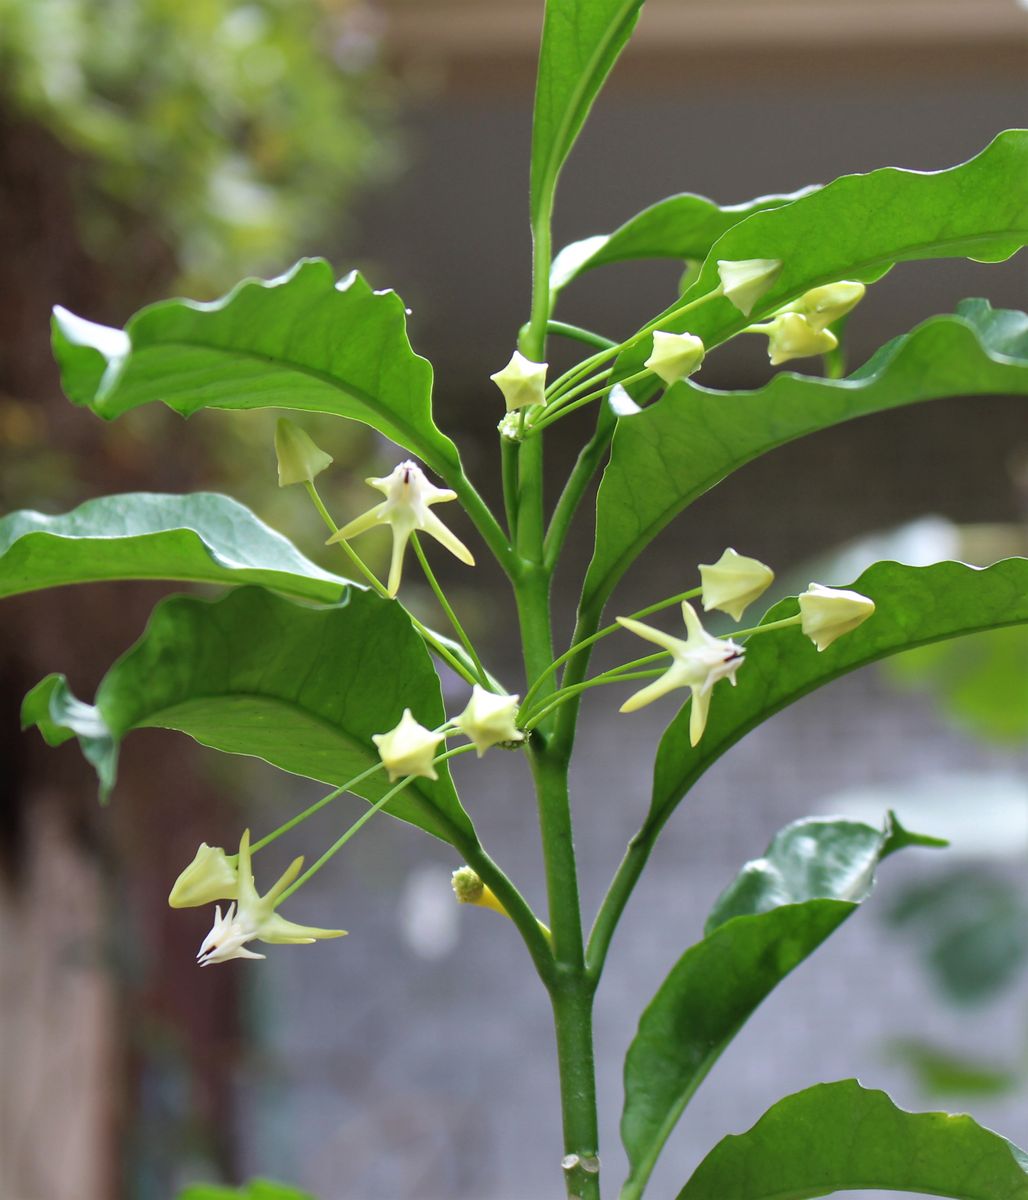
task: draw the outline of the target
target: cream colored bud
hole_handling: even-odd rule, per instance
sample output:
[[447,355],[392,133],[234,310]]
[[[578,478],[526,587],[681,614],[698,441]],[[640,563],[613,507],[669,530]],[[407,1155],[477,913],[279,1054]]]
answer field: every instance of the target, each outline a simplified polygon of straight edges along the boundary
[[734,261],[719,260],[717,266],[723,293],[744,315],[749,316],[758,300],[765,295],[777,278],[783,265],[780,259],[753,259]]
[[179,874],[167,901],[172,908],[198,907],[224,899],[237,899],[238,877],[236,866],[221,847],[213,847],[204,842],[200,845],[192,862]]
[[333,462],[333,458],[318,447],[304,430],[292,421],[282,418],[277,421],[275,436],[275,447],[278,463],[278,479],[280,488],[293,484],[310,482]]
[[758,560],[740,555],[733,548],[727,548],[715,564],[699,564],[702,586],[702,600],[704,611],[719,610],[729,614],[736,622],[741,619],[746,608],[767,590],[774,578],[774,572]]
[[705,349],[703,341],[690,333],[679,334],[657,331],[653,335],[653,350],[644,365],[669,386],[689,376],[699,369],[704,359]]
[[764,332],[769,338],[768,351],[771,365],[780,365],[793,359],[824,354],[834,350],[838,345],[838,340],[830,330],[814,327],[807,318],[797,313],[788,312],[779,315],[765,325],[752,327],[754,331]]
[[545,398],[545,378],[548,364],[533,362],[515,350],[507,366],[490,377],[500,390],[504,397],[508,411],[514,411],[531,405],[543,403]]
[[795,312],[805,317],[810,325],[815,329],[822,330],[851,311],[862,299],[866,292],[865,284],[854,281],[838,281],[838,282],[814,288],[803,294],[798,300],[782,309],[781,312]]
[[391,782],[407,776],[417,776],[434,780],[438,778],[433,762],[437,748],[444,739],[443,733],[430,730],[418,723],[408,707],[404,712],[399,724],[388,732],[371,736]]
[[524,735],[517,729],[514,719],[518,706],[519,696],[502,695],[491,692],[476,684],[473,688],[471,699],[463,712],[453,722],[470,740],[476,748],[477,755],[480,759],[487,749],[502,743],[521,742]]
[[831,588],[812,582],[807,591],[798,597],[802,632],[814,642],[819,652],[823,651],[839,637],[853,630],[874,613],[875,605],[871,599],[851,590]]

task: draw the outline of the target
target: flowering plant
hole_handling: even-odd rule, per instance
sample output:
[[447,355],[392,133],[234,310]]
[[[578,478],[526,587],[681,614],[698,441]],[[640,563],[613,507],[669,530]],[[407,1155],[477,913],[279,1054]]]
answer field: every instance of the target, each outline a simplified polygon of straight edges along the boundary
[[[1028,620],[1028,560],[1009,559],[978,570],[952,561],[921,569],[880,561],[847,588],[815,583],[728,637],[709,633],[695,603],[740,621],[773,581],[772,568],[732,548],[682,578],[681,591],[603,624],[614,589],[652,537],[725,476],[782,443],[866,414],[944,396],[1028,392],[1027,318],[974,299],[896,338],[844,378],[834,355],[846,315],[894,265],[937,256],[1004,261],[1028,235],[1028,137],[1006,131],[969,163],[931,174],[885,169],[726,209],[698,196],[672,196],[614,231],[551,253],[551,216],[558,177],[605,76],[629,38],[641,0],[548,0],[533,132],[530,203],[534,247],[532,311],[508,363],[494,374],[503,511],[488,506],[432,412],[432,367],[409,346],[403,301],[353,273],[338,281],[326,261],[306,260],[274,281],[247,280],[214,304],[175,300],[149,306],[117,330],[56,309],[53,344],[69,399],[108,420],[158,399],[185,417],[203,408],[327,413],[368,424],[409,456],[372,484],[384,499],[338,526],[314,483],[332,461],[290,417],[276,434],[280,485],[306,488],[348,575],[326,572],[238,503],[217,494],[107,496],[59,517],[17,512],[0,520],[0,587],[5,594],[91,580],[148,578],[220,584],[232,589],[215,601],[177,595],[161,603],[137,643],[108,670],[92,705],[73,697],[63,676],[50,674],[25,699],[23,717],[53,745],[75,738],[97,771],[104,799],[115,786],[120,743],[135,728],[158,725],[332,786],[323,799],[257,840],[242,832],[237,853],[204,844],[171,889],[173,906],[219,904],[197,957],[203,965],[259,956],[252,943],[311,943],[343,932],[294,924],[276,910],[382,809],[453,846],[456,900],[505,913],[553,1003],[563,1120],[562,1176],[569,1197],[598,1198],[601,1186],[591,1015],[615,929],[663,826],[704,771],[760,721],[846,672],[911,647]],[[641,1197],[665,1140],[720,1054],[763,998],[861,905],[882,859],[904,846],[937,844],[888,819],[882,831],[853,821],[808,819],[787,827],[717,900],[700,941],[686,950],[646,1008],[627,1056],[622,1135],[631,1168],[621,1198]],[[884,1094],[848,1081],[823,1083],[777,1102],[750,1131],[721,1141],[683,1184],[678,1200],[761,1200],[873,1187],[985,1200],[1028,1198],[1028,1156],[971,1120],[902,1112]],[[650,808],[585,935],[567,782],[583,693],[614,686],[625,714],[674,694],[681,701],[657,748]],[[501,746],[529,768],[537,800],[549,906],[544,920],[479,839],[474,795],[461,800],[448,760],[471,750],[501,759]],[[687,283],[662,312],[619,343],[554,318],[563,286],[608,262],[642,256],[689,260]],[[485,553],[502,567],[518,612],[525,676],[509,686],[490,670],[432,570],[422,533],[470,568]],[[299,859],[262,895],[255,881],[263,848],[348,791],[370,804],[305,873]],[[720,393],[695,382],[707,359],[740,333],[767,337],[771,365],[826,354],[826,379],[779,372],[757,392]],[[593,556],[581,585],[574,636],[556,654],[550,586],[575,516],[601,473],[595,505]],[[545,431],[582,409],[595,420],[555,505],[543,495]],[[438,633],[404,607],[403,582],[413,569],[426,577],[450,631]],[[351,543],[374,525],[389,525],[394,546],[384,583]],[[558,336],[585,347],[578,362],[547,383],[547,338]],[[466,681],[462,711],[445,711],[436,664]],[[589,675],[591,649],[604,638],[624,648],[622,665]],[[447,501],[475,527],[470,550],[434,509]],[[647,622],[672,607],[682,612],[686,637]],[[633,635],[656,651],[630,658]]]

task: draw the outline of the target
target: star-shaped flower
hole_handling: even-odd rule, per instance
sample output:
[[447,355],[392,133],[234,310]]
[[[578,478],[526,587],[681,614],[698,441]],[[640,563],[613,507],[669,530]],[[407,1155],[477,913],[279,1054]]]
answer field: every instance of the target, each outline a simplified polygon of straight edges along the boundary
[[691,333],[673,333],[658,331],[653,333],[653,350],[643,365],[654,373],[669,386],[689,376],[699,369],[704,359],[705,349],[703,341]]
[[730,640],[713,637],[704,629],[696,612],[688,602],[682,602],[682,611],[688,635],[684,641],[630,618],[616,618],[623,627],[670,652],[673,662],[662,676],[632,695],[621,707],[621,713],[634,711],[658,699],[674,689],[685,687],[690,689],[692,701],[690,716],[690,742],[694,746],[699,742],[706,725],[712,689],[717,681],[727,677],[734,686],[736,672],[743,661],[744,647]]
[[249,829],[240,840],[238,860],[238,883],[237,898],[222,915],[220,906],[216,908],[214,924],[199,948],[197,959],[200,965],[205,966],[235,958],[261,959],[266,956],[247,949],[247,944],[255,940],[275,944],[309,944],[316,940],[344,936],[346,931],[303,926],[281,917],[275,910],[285,891],[300,873],[304,861],[302,857],[295,859],[265,896],[261,897],[256,890],[252,872]]
[[521,742],[524,735],[517,729],[514,719],[520,697],[493,693],[475,683],[471,699],[463,712],[453,722],[475,745],[477,757],[481,758],[487,749],[502,743]]
[[411,710],[407,708],[398,724],[389,732],[371,735],[391,782],[403,777],[414,775],[434,780],[438,778],[433,763],[437,747],[445,738],[444,733],[427,729],[414,718]]
[[391,525],[393,540],[392,555],[387,587],[389,594],[395,596],[400,586],[404,553],[412,532],[423,531],[432,537],[468,566],[475,563],[470,551],[430,510],[431,505],[456,499],[456,492],[439,488],[430,483],[418,465],[411,461],[401,462],[387,477],[366,479],[367,483],[384,494],[386,499],[349,523],[328,539],[328,543],[348,540],[377,525]]
[[747,606],[760,596],[773,582],[774,572],[758,560],[740,555],[729,546],[715,564],[700,564],[699,568],[702,584],[702,602],[705,613],[715,609],[725,612],[736,621],[740,621]]
[[545,396],[545,380],[548,364],[533,362],[515,350],[507,366],[490,376],[503,394],[508,411],[514,411],[531,405],[543,403]]

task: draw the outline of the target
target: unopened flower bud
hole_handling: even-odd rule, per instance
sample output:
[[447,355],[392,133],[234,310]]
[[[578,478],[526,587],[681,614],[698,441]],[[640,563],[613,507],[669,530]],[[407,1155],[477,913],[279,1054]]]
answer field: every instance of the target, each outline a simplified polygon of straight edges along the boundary
[[456,900],[462,904],[470,904],[490,909],[503,915],[508,915],[494,894],[471,867],[464,866],[452,872],[451,883]]
[[866,290],[865,284],[855,281],[840,281],[808,290],[797,300],[779,311],[797,313],[803,316],[814,329],[822,330],[851,311],[864,297]]
[[444,735],[420,725],[407,707],[397,727],[385,733],[372,736],[382,762],[385,766],[390,782],[406,776],[417,776],[434,780],[438,778],[433,762],[438,745],[444,741]]
[[497,385],[504,397],[508,411],[514,411],[531,405],[543,403],[545,398],[545,378],[548,364],[533,362],[515,350],[507,366],[490,377]]
[[838,345],[838,340],[830,330],[815,327],[806,317],[797,313],[789,312],[778,315],[766,324],[751,327],[752,331],[765,333],[769,338],[768,351],[771,365],[780,365],[793,359],[824,354],[834,350]]
[[475,683],[471,699],[463,712],[453,722],[470,740],[476,748],[477,757],[481,758],[487,749],[502,743],[515,743],[523,741],[523,735],[517,728],[514,719],[518,706],[519,696],[502,695],[490,692]]
[[333,458],[319,448],[302,428],[285,417],[277,421],[275,436],[275,447],[278,463],[278,478],[280,488],[293,484],[310,482],[333,462]]
[[715,564],[700,564],[699,568],[702,584],[702,600],[704,611],[719,610],[729,614],[736,622],[741,619],[746,608],[767,590],[774,578],[774,572],[758,560],[740,555],[733,548],[727,548]]
[[734,261],[719,260],[717,266],[724,296],[745,315],[749,316],[755,304],[773,285],[782,268],[782,261],[777,259],[753,259]]
[[807,591],[798,597],[802,632],[814,642],[819,652],[823,651],[837,638],[853,630],[874,613],[875,605],[871,599],[851,590],[831,588],[812,582]]
[[704,359],[705,349],[703,341],[691,333],[680,334],[657,331],[653,335],[653,350],[644,365],[669,386],[689,376],[699,369]]
[[238,877],[236,866],[221,847],[213,847],[204,842],[199,847],[193,860],[179,875],[168,898],[169,905],[174,908],[198,907],[223,899],[237,899]]

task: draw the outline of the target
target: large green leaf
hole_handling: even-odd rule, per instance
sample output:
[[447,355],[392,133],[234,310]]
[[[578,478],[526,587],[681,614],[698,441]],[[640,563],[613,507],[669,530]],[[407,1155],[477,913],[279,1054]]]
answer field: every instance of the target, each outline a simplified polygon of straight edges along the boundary
[[[338,786],[379,760],[370,735],[392,729],[408,706],[421,723],[433,729],[445,719],[438,681],[424,645],[400,605],[364,590],[349,589],[336,607],[313,609],[249,586],[214,602],[175,596],[158,605],[141,639],[105,674],[92,707],[73,698],[62,676],[48,676],[25,698],[23,724],[36,724],[51,745],[77,736],[87,757],[97,767],[103,797],[113,786],[120,743],[131,730],[151,726],[183,731],[204,744],[223,751],[259,757],[289,772]],[[440,765],[438,782],[418,779],[389,804],[388,811],[453,844],[473,833],[444,763]],[[381,797],[389,785],[381,772],[354,789],[371,801]]]
[[842,380],[817,379],[782,371],[758,391],[718,392],[685,382],[675,386],[658,402],[618,422],[609,459],[598,493],[596,543],[585,586],[585,604],[602,605],[629,564],[659,531],[689,504],[731,472],[776,447],[807,434],[859,417],[930,399],[964,395],[1028,394],[1028,318],[1023,313],[992,309],[983,299],[961,303],[956,316],[935,317],[882,347],[863,367]]
[[305,558],[287,539],[260,521],[248,508],[225,496],[208,493],[173,495],[138,493],[109,496],[86,502],[70,512],[55,516],[25,510],[0,518],[0,597],[62,585],[105,580],[153,579],[225,584],[256,583],[299,598],[332,603],[338,601],[347,583]]
[[855,1079],[817,1085],[779,1101],[746,1133],[725,1137],[706,1157],[679,1194],[680,1200],[801,1200],[857,1189],[919,1192],[962,1200],[1028,1200],[1028,1155],[1002,1137],[978,1125],[970,1116],[939,1113],[911,1113],[898,1108],[884,1092],[863,1088]]
[[687,193],[671,196],[649,207],[630,219],[609,235],[597,235],[566,245],[553,260],[550,279],[551,292],[556,293],[577,277],[598,267],[622,261],[655,258],[668,258],[684,260],[704,260],[714,243],[735,225],[758,212],[783,206],[818,189],[810,186],[792,194],[762,196],[741,204],[722,206],[703,196]]
[[787,827],[775,837],[763,858],[750,862],[720,897],[708,919],[705,938],[684,953],[645,1010],[625,1062],[625,1105],[620,1129],[632,1169],[622,1193],[624,1200],[640,1196],[661,1148],[701,1081],[750,1015],[787,974],[816,949],[869,895],[876,866],[885,856],[906,845],[938,845],[934,840],[908,834],[891,819],[883,832],[854,821],[806,818]]
[[[707,727],[697,747],[690,746],[687,705],[676,715],[661,738],[654,769],[653,795],[645,829],[650,835],[662,826],[684,794],[712,763],[749,731],[791,703],[848,672],[911,647],[1001,626],[1028,623],[1028,558],[1011,558],[981,569],[950,561],[917,568],[886,561],[874,564],[850,586],[877,603],[873,616],[820,653],[797,626],[747,639],[745,661],[737,676],[737,688],[718,687],[713,698]],[[772,607],[764,618],[765,624],[795,614],[796,600],[787,599]]]
[[[711,348],[812,287],[842,279],[874,281],[899,262],[958,256],[989,263],[1008,259],[1028,242],[1028,130],[1009,130],[999,135],[975,158],[947,170],[927,173],[890,168],[842,177],[786,206],[761,212],[730,228],[712,247],[701,272],[682,300],[691,301],[719,287],[718,260],[779,259],[783,264],[779,275],[748,317],[721,296],[660,327],[694,332]],[[637,370],[649,353],[649,338],[619,358],[619,374]]]
[[458,462],[456,447],[434,424],[431,411],[432,370],[429,362],[413,353],[406,333],[404,304],[393,291],[374,291],[357,271],[337,283],[327,261],[307,258],[276,280],[245,280],[224,297],[208,304],[176,299],[151,305],[134,315],[123,330],[93,324],[61,308],[55,310],[52,343],[69,399],[108,419],[157,399],[186,417],[203,408],[248,409],[275,407],[331,413],[365,422],[414,453],[441,473]]
[[533,125],[531,169],[531,211],[534,224],[547,223],[558,174],[577,137],[603,83],[632,33],[644,0],[547,0],[542,34]]

